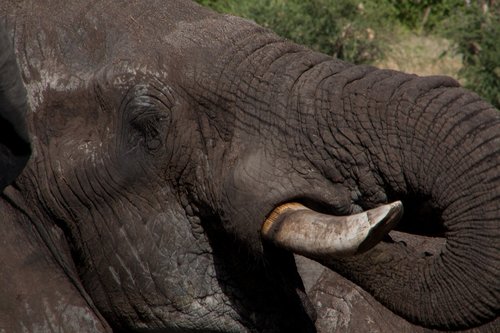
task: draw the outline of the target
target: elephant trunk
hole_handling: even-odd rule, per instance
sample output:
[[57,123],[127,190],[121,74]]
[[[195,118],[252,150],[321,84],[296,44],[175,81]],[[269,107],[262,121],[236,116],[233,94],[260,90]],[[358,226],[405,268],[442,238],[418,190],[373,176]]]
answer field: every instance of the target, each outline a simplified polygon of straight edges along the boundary
[[457,82],[445,77],[422,77],[368,67],[353,66],[345,68],[322,79],[314,91],[315,106],[320,105],[326,125],[320,125],[320,136],[333,160],[337,159],[340,172],[352,174],[360,194],[357,199],[368,206],[399,199],[413,203],[425,203],[432,213],[428,215],[418,215],[418,210],[407,212],[404,218],[412,223],[429,223],[429,219],[443,231],[447,243],[439,253],[434,255],[407,247],[404,243],[383,242],[367,253],[347,259],[318,260],[364,287],[390,309],[411,321],[429,327],[456,329],[476,326],[494,319],[500,312],[500,113],[476,95],[458,87]]

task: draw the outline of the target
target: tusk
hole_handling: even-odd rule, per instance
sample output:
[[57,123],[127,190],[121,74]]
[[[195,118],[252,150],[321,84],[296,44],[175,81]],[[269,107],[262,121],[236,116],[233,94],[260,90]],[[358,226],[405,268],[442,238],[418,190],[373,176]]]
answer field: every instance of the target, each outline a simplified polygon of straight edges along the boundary
[[264,223],[261,230],[262,237],[280,247],[313,259],[324,258],[340,258],[359,254],[368,250],[377,244],[399,221],[403,213],[403,205],[399,200],[358,214],[347,216],[333,216],[316,212],[298,203],[287,203],[276,208],[269,216]]

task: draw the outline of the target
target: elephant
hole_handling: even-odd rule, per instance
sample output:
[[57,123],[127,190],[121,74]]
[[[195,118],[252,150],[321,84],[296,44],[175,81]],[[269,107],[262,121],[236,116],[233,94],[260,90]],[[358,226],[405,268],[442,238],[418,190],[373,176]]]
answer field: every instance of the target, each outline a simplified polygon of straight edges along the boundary
[[[461,87],[454,79],[442,76],[423,77],[364,65],[353,65],[298,45],[251,21],[217,13],[188,0],[119,1],[3,0],[0,4],[1,38],[0,75],[0,219],[2,224],[0,262],[0,332],[325,332],[336,327],[335,300],[325,304],[329,285],[350,281],[348,287],[370,294],[377,307],[420,330],[498,329],[500,306],[500,112],[477,95]],[[304,266],[293,255],[300,255],[321,264],[319,273],[304,287]],[[414,239],[429,238],[442,245],[437,247],[396,237],[396,231]]]

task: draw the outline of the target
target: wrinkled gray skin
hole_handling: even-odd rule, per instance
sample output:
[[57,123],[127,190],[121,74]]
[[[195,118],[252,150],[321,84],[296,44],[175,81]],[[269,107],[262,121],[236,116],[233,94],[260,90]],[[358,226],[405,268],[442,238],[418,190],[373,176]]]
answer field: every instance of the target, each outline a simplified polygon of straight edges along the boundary
[[[317,314],[316,327],[318,332],[343,333],[375,332],[386,333],[421,333],[442,332],[442,330],[425,328],[411,323],[387,309],[363,289],[334,272],[307,258],[296,256],[297,265],[307,292],[314,304]],[[407,246],[420,249],[424,248],[431,253],[439,253],[444,243],[444,238],[416,237],[396,231],[392,231],[391,236],[395,241],[405,242]],[[484,325],[470,329],[454,331],[464,333],[495,333],[499,331],[500,325],[500,318]]]
[[[424,78],[365,66],[353,66],[294,44],[244,19],[219,15],[188,1],[78,1],[2,0],[0,12],[16,52],[29,103],[27,118],[33,153],[24,171],[12,182],[26,160],[27,142],[20,154],[4,153],[2,164],[6,187],[0,201],[2,232],[0,236],[0,332],[315,332],[342,328],[336,298],[365,292],[332,273],[323,273],[306,296],[292,254],[260,241],[260,228],[266,216],[280,203],[297,200],[321,212],[345,216],[401,198],[407,212],[400,228],[406,232],[444,237],[445,245],[437,251],[388,238],[364,255],[342,260],[328,260],[321,262],[372,294],[382,304],[350,302],[353,316],[363,306],[396,314],[401,326],[413,324],[444,329],[458,329],[482,326],[495,327],[500,310],[500,138],[500,115],[494,108],[447,77]],[[1,125],[17,128],[12,136],[24,138],[22,120],[10,121],[14,109],[22,113],[23,98],[21,93],[0,98]],[[3,67],[0,86],[18,85],[18,75],[6,75]],[[380,332],[395,328],[380,322]],[[2,137],[0,143],[6,147],[11,138]],[[2,39],[2,52],[11,57]],[[315,308],[319,316],[315,326]]]

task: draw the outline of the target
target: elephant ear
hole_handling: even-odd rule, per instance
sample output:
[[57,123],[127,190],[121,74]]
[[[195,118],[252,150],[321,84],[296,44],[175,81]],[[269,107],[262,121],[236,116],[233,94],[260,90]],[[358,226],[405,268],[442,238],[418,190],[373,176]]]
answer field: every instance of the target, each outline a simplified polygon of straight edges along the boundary
[[31,151],[25,120],[27,106],[26,93],[20,74],[15,57],[14,52],[9,40],[4,23],[0,21],[0,192],[16,178],[21,172],[30,157]]

